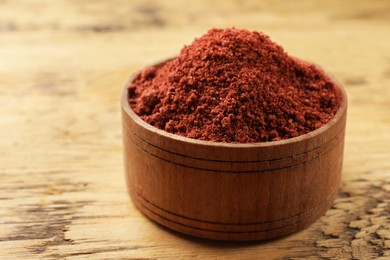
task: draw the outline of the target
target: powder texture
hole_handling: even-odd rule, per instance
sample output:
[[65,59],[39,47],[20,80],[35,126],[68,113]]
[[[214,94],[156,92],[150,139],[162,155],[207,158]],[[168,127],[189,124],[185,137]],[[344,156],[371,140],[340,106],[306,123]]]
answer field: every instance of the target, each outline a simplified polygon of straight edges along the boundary
[[340,101],[340,95],[329,77],[318,67],[289,56],[280,46],[271,41],[269,37],[261,33],[235,29],[212,29],[205,35],[194,40],[192,44],[183,48],[178,56],[159,65],[147,67],[136,75],[128,88],[130,107],[147,123],[171,133],[193,138],[218,142],[233,142],[240,143],[273,141],[295,137],[312,131],[327,123],[336,114]]

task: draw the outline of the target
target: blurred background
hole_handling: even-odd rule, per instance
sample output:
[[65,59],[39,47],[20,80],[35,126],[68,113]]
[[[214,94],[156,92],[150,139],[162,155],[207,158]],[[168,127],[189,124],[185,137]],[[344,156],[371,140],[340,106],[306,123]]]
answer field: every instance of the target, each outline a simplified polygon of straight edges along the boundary
[[[243,257],[243,251],[250,257],[266,254],[271,258],[304,256],[337,258],[384,257],[389,255],[390,241],[389,225],[390,175],[390,2],[386,0],[274,1],[244,1],[200,0],[196,1],[118,0],[106,1],[50,0],[0,0],[0,204],[0,256],[7,258],[36,256],[57,258],[88,255],[100,258],[141,257],[188,257],[201,256],[218,257],[228,252],[231,258]],[[234,27],[261,31],[267,34],[290,54],[320,65],[344,85],[349,97],[349,105],[343,177],[343,190],[333,210],[307,230],[286,238],[264,244],[253,244],[243,247],[229,246],[188,239],[161,229],[135,211],[127,196],[123,176],[119,93],[129,75],[147,65],[178,54],[181,48],[213,27]],[[358,219],[367,219],[364,223],[352,223]]]

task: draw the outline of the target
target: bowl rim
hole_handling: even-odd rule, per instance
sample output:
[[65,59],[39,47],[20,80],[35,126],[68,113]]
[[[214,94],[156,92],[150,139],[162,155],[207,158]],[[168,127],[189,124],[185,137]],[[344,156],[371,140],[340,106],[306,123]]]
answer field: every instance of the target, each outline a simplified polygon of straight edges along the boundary
[[[343,116],[346,112],[348,103],[346,91],[336,79],[331,75],[327,73],[320,67],[316,65],[316,67],[320,69],[330,78],[341,98],[340,105],[336,113],[330,121],[321,127],[302,135],[295,137],[276,141],[245,143],[232,143],[208,141],[191,138],[167,132],[166,131],[153,126],[141,119],[132,109],[128,101],[128,87],[134,79],[134,77],[139,71],[132,73],[122,89],[121,96],[121,103],[122,109],[138,126],[163,137],[170,140],[175,141],[189,143],[196,145],[215,147],[236,148],[246,148],[280,146],[297,143],[311,138],[315,138],[334,126]],[[154,65],[160,64],[159,62]]]

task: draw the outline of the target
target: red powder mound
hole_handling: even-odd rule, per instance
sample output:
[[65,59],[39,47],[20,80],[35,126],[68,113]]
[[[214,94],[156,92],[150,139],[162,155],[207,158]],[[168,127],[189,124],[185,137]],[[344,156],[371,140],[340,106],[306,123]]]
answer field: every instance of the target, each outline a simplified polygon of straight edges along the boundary
[[171,133],[193,138],[218,142],[235,142],[240,143],[273,141],[295,137],[312,131],[327,123],[335,114],[339,106],[340,98],[330,78],[321,70],[313,65],[288,56],[280,46],[271,41],[269,37],[261,33],[235,29],[212,29],[202,37],[194,40],[192,44],[183,48],[179,56],[156,66],[147,67],[136,75],[128,88],[130,107],[147,123]]

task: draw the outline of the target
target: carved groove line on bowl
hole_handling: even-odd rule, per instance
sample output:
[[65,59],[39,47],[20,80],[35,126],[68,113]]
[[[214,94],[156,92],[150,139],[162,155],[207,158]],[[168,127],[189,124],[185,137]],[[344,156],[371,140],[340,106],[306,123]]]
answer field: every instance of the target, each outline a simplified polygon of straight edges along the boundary
[[[334,189],[324,201],[316,206],[298,214],[284,218],[275,220],[259,222],[255,223],[225,223],[208,221],[186,217],[163,209],[152,203],[143,197],[139,194],[133,191],[131,191],[133,199],[136,200],[137,204],[141,207],[160,218],[164,219],[175,224],[210,232],[227,233],[252,233],[267,232],[290,227],[306,221],[311,219],[315,215],[324,211],[329,207],[329,205],[333,200],[336,195],[338,190]],[[197,225],[202,225],[203,223],[215,225],[221,225],[221,229],[226,229],[226,226],[235,226],[239,228],[242,226],[257,225],[264,225],[272,223],[277,225],[272,228],[259,229],[247,231],[231,231],[212,229],[194,226]],[[163,216],[148,206],[151,205],[159,209],[168,215],[167,218]],[[290,220],[296,217],[298,220],[294,222],[278,226],[277,224],[279,224]],[[182,218],[185,220],[181,222],[172,219],[172,215],[178,217]],[[195,222],[195,225],[191,225],[183,223],[187,220],[191,220],[189,221]],[[298,218],[302,216],[305,217]]]
[[[163,161],[184,167],[193,169],[198,170],[210,171],[214,172],[237,173],[253,173],[275,171],[283,170],[298,167],[318,159],[323,155],[331,151],[339,144],[344,132],[345,128],[344,127],[328,141],[321,145],[311,150],[304,153],[295,154],[284,158],[266,160],[250,161],[218,161],[221,163],[229,163],[230,166],[235,163],[270,163],[274,162],[287,161],[296,162],[300,158],[302,158],[306,155],[313,155],[309,159],[301,161],[301,162],[285,166],[274,168],[266,169],[262,168],[250,170],[232,170],[214,169],[194,166],[170,160],[148,150],[145,147],[151,146],[152,147],[159,150],[170,153],[175,156],[184,157],[190,159],[200,160],[202,161],[215,163],[215,161],[213,160],[202,159],[181,154],[170,151],[152,144],[145,140],[140,137],[136,134],[126,125],[125,126],[127,131],[131,133],[131,136],[127,136],[133,143],[137,148],[150,155]],[[137,140],[138,140],[145,144],[143,146],[138,143]]]
[[[257,225],[268,224],[276,222],[280,222],[284,221],[307,214],[318,209],[325,205],[335,197],[338,192],[338,188],[334,188],[323,201],[315,206],[308,209],[307,210],[287,217],[265,221],[245,223],[238,223],[220,222],[204,220],[186,216],[172,212],[173,211],[166,210],[147,199],[134,189],[131,189],[131,193],[135,199],[145,207],[149,207],[145,205],[149,205],[153,208],[156,208],[169,215],[174,215],[174,216],[188,220],[216,225],[235,225],[239,226],[252,225]],[[149,209],[152,210],[154,209]]]

